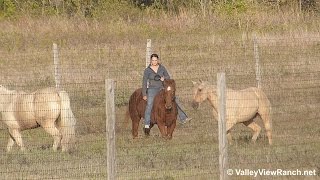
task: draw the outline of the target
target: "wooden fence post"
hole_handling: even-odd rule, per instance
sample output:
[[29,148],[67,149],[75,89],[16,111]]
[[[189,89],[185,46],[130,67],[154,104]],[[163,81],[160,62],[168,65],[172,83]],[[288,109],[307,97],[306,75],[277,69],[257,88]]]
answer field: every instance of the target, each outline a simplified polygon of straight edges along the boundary
[[106,126],[107,146],[107,178],[108,180],[112,180],[116,179],[116,168],[115,147],[115,116],[114,87],[114,80],[110,79],[106,79],[105,82],[106,103]]
[[147,39],[146,55],[146,66],[147,68],[150,63],[150,57],[152,53],[151,43],[151,39]]
[[226,88],[225,73],[218,73],[217,76],[217,84],[218,104],[218,116],[219,136],[219,162],[220,180],[227,180],[228,178],[227,172],[228,164],[227,142],[226,133]]
[[58,47],[56,43],[53,43],[53,51],[54,67],[54,74],[56,86],[56,87],[59,91],[61,88],[61,74],[60,63],[58,53]]
[[255,65],[256,79],[257,83],[257,87],[260,88],[261,88],[261,72],[260,61],[259,52],[257,38],[255,34],[254,37],[254,51]]

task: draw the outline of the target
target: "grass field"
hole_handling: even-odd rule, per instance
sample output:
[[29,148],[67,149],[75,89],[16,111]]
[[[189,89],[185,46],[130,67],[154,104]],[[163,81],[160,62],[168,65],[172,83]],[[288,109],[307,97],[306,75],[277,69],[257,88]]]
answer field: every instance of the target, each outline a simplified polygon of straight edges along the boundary
[[[189,123],[184,125],[178,124],[172,141],[166,141],[160,138],[158,129],[154,126],[151,137],[145,138],[140,130],[140,138],[132,141],[130,123],[125,127],[124,115],[130,93],[140,86],[142,71],[144,67],[144,47],[118,48],[104,47],[88,49],[68,49],[61,47],[60,54],[64,88],[70,93],[74,112],[78,120],[77,129],[78,134],[76,148],[71,154],[51,152],[52,139],[40,129],[27,131],[22,134],[29,150],[23,154],[16,150],[11,153],[4,153],[8,135],[3,126],[1,133],[1,175],[7,179],[49,179],[53,178],[64,179],[102,179],[106,177],[105,97],[104,78],[116,79],[116,150],[118,179],[217,179],[219,175],[217,122],[212,118],[209,103],[204,103],[197,112],[190,107],[192,80],[205,79],[215,84],[216,73],[225,70],[227,79],[227,88],[239,89],[255,85],[254,58],[252,41],[226,41],[222,40],[213,42],[209,37],[205,42],[172,45],[154,43],[154,50],[160,53],[163,61],[178,84],[178,95],[187,112],[194,119]],[[320,106],[319,79],[319,37],[308,38],[285,38],[279,39],[267,37],[259,39],[259,48],[262,71],[262,87],[270,99],[273,111],[273,146],[268,145],[264,129],[255,144],[251,143],[251,131],[242,125],[235,126],[233,133],[234,143],[228,149],[230,169],[253,169],[316,170],[317,176],[304,178],[315,179],[319,177],[320,148],[319,133],[319,114],[317,110]],[[40,52],[5,53],[7,62],[1,64],[2,83],[14,89],[20,89],[31,91],[44,86],[54,86],[50,50]],[[298,176],[282,176],[270,177],[260,176],[261,179],[269,178],[284,179],[300,179],[304,177]],[[231,179],[251,179],[251,176],[232,176]],[[257,118],[258,123],[262,126],[261,120]]]
[[[5,153],[8,136],[6,127],[0,122],[0,179],[106,179],[106,149],[105,78],[115,79],[117,179],[219,179],[219,174],[217,121],[212,118],[209,104],[204,102],[198,110],[191,109],[191,80],[196,81],[202,78],[216,85],[216,74],[222,71],[226,72],[227,88],[239,89],[256,86],[255,67],[255,57],[253,43],[254,33],[257,37],[262,74],[262,88],[270,99],[272,106],[273,145],[269,147],[264,128],[255,145],[251,141],[251,132],[243,124],[236,125],[232,133],[234,142],[228,149],[230,169],[307,170],[316,170],[316,176],[259,176],[258,179],[320,179],[320,142],[319,138],[320,100],[320,50],[319,17],[311,14],[296,14],[290,10],[282,12],[253,12],[231,16],[222,16],[214,15],[207,18],[200,18],[191,12],[184,11],[174,16],[163,12],[158,14],[150,10],[144,18],[94,19],[54,17],[33,18],[28,16],[0,21],[0,83],[11,89],[23,90],[30,92],[43,87],[54,86],[52,43],[58,43],[61,64],[62,86],[70,95],[72,108],[77,119],[77,141],[74,150],[69,153],[53,152],[51,148],[53,139],[40,128],[23,132],[23,138],[28,150],[22,153],[15,147],[13,152]],[[172,141],[166,141],[160,138],[158,128],[154,127],[149,138],[143,137],[141,125],[138,139],[133,140],[131,136],[131,127],[124,118],[126,107],[130,94],[141,85],[142,73],[145,67],[146,40],[152,38],[152,51],[160,54],[161,60],[177,83],[177,93],[187,114],[194,119],[186,125],[177,124]],[[240,176],[232,175],[231,179],[253,179],[253,176]],[[255,120],[262,126],[261,118]]]

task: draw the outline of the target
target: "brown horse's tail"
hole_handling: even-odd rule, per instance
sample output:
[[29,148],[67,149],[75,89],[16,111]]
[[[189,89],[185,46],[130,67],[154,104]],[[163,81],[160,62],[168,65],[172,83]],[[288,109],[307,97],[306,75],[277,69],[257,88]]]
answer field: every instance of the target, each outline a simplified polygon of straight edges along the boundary
[[272,143],[272,119],[271,115],[272,111],[271,104],[268,98],[264,92],[260,89],[259,88],[255,88],[255,92],[257,95],[259,99],[259,107],[258,112],[260,116],[263,121],[266,131],[270,146]]
[[60,124],[59,122],[62,137],[61,142],[62,151],[68,151],[72,143],[74,143],[75,135],[75,131],[76,119],[71,109],[70,103],[70,99],[68,94],[64,91],[60,91],[59,93],[61,104],[61,110],[60,119],[61,117]]

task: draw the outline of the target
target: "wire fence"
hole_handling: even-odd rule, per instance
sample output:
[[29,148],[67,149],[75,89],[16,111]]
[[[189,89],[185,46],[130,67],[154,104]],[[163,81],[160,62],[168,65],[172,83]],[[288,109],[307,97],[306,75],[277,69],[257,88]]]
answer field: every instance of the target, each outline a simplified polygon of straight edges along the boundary
[[[251,142],[252,131],[242,124],[235,125],[231,132],[234,144],[228,146],[228,167],[233,173],[229,179],[240,179],[254,176],[249,174],[240,175],[240,170],[272,170],[315,170],[315,175],[309,178],[318,178],[320,165],[319,140],[320,128],[319,123],[320,89],[320,37],[279,37],[273,38],[256,37],[256,45],[254,39],[246,36],[239,40],[225,40],[212,36],[205,41],[188,43],[152,41],[152,52],[159,54],[161,62],[169,70],[177,85],[177,95],[187,115],[193,118],[188,124],[181,124],[178,118],[172,141],[161,139],[157,126],[153,127],[149,138],[145,137],[142,130],[142,120],[139,129],[139,138],[132,140],[131,129],[131,121],[125,119],[129,97],[142,83],[142,74],[145,67],[146,48],[144,44],[140,47],[124,44],[118,46],[100,45],[90,48],[73,48],[58,46],[59,67],[61,78],[59,86],[69,94],[71,101],[71,107],[77,120],[76,129],[77,139],[75,147],[70,153],[52,152],[53,137],[40,128],[23,131],[22,136],[27,150],[21,153],[15,145],[10,153],[5,152],[9,134],[3,122],[0,126],[0,175],[6,179],[76,179],[101,179],[107,177],[106,100],[105,79],[113,79],[115,91],[115,161],[116,179],[218,179],[220,175],[219,168],[218,121],[213,118],[210,103],[204,101],[196,111],[191,106],[193,95],[193,81],[203,80],[216,85],[216,73],[225,72],[227,88],[238,90],[257,86],[257,57],[261,77],[259,84],[271,102],[272,112],[273,146],[269,145],[265,130],[261,118],[256,116],[255,121],[263,128],[255,144]],[[0,54],[1,84],[9,89],[30,92],[49,86],[56,87],[52,48],[39,51],[5,52]],[[298,179],[303,176],[259,174],[260,178]]]

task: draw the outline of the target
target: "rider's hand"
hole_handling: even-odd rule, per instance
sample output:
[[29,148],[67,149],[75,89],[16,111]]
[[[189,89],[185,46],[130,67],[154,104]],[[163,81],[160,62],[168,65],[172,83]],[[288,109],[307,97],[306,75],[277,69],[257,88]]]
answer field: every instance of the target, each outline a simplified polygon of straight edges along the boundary
[[143,100],[147,101],[145,100],[147,100],[147,96],[143,96]]

